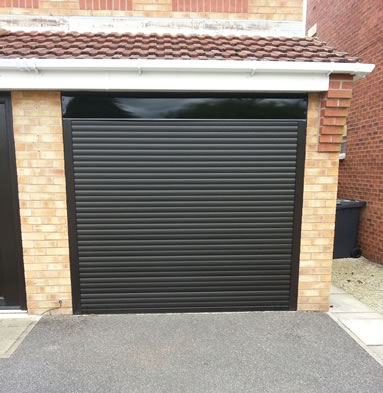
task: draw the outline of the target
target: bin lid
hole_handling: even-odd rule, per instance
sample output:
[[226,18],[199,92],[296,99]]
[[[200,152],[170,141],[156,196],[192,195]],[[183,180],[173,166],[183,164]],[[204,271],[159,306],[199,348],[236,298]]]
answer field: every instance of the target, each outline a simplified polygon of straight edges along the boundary
[[357,208],[362,208],[366,206],[366,202],[365,201],[349,200],[344,199],[340,199],[338,200],[337,201],[336,208],[338,209]]

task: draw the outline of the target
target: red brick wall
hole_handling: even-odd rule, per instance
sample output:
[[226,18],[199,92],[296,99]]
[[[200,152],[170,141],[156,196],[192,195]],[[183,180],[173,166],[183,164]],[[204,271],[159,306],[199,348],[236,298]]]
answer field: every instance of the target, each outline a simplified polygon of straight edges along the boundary
[[11,7],[20,8],[24,8],[28,9],[33,8],[39,8],[39,0],[0,0],[0,8]]
[[307,29],[317,22],[317,35],[319,39],[326,41],[331,45],[361,58],[363,62],[376,64],[376,68],[372,75],[360,81],[354,83],[352,101],[347,123],[347,142],[346,159],[340,162],[338,197],[365,200],[367,205],[362,214],[358,240],[365,256],[372,260],[383,263],[383,84],[383,26],[382,22],[383,8],[383,0],[308,0],[307,15]]
[[79,6],[81,10],[123,10],[121,11],[128,10],[132,9],[132,0],[79,0]]
[[222,13],[220,12],[235,13],[248,13],[248,0],[172,0],[172,11],[193,12],[215,12]]

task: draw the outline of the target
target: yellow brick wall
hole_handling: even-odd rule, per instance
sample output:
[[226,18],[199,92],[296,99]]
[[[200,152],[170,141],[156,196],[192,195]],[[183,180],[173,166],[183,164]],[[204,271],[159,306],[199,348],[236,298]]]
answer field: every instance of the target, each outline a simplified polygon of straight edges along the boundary
[[276,20],[297,21],[302,20],[302,6],[303,0],[248,0],[248,13],[244,14],[234,13],[209,13],[175,12],[172,11],[172,0],[132,0],[133,4],[132,11],[102,10],[81,10],[79,6],[79,0],[40,0],[40,9],[22,8],[0,8],[0,14],[20,14],[74,16],[124,16],[147,17],[203,18],[230,19],[251,19]]
[[63,303],[62,309],[53,311],[53,313],[72,313],[69,256],[66,199],[61,111],[61,100],[59,92],[12,92],[13,118],[20,207],[21,226],[28,312],[32,314],[40,314],[45,311],[58,306],[58,300],[62,299]]
[[330,287],[335,219],[338,175],[338,153],[318,152],[319,123],[320,109],[320,94],[310,94],[309,99],[307,133],[303,204],[300,264],[298,298],[298,310],[305,311],[327,311]]
[[[20,207],[28,311],[33,314],[39,314],[58,305],[58,300],[63,299],[63,309],[53,311],[59,313],[71,313],[71,292],[65,182],[60,94],[56,92],[12,92],[12,99]],[[309,94],[309,103],[304,186],[299,282],[298,311],[327,311],[330,286],[337,186],[338,162],[338,153],[318,152],[320,98],[318,94]]]

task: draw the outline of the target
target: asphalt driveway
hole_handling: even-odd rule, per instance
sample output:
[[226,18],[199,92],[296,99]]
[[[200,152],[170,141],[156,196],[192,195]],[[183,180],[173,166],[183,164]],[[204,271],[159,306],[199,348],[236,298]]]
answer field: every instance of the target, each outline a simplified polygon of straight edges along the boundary
[[327,315],[318,313],[268,312],[254,313],[146,315],[81,316],[43,317],[13,355],[8,359],[0,359],[0,392],[29,393],[33,392],[76,393],[120,392],[129,393],[239,393],[243,392],[260,393],[343,393],[348,392],[383,393],[383,368],[372,358]]

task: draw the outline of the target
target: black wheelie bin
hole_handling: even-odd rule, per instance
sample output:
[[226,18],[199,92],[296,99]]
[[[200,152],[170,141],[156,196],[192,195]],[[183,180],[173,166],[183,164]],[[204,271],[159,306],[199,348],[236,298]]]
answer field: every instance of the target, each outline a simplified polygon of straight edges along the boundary
[[351,257],[358,258],[362,255],[362,250],[356,245],[360,213],[362,209],[366,204],[366,202],[351,200],[340,199],[337,201],[336,210],[335,237],[334,242],[333,258],[347,258]]

